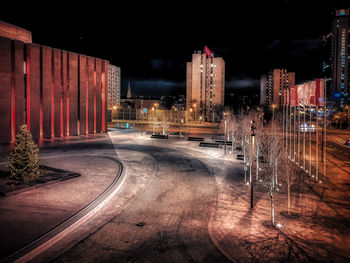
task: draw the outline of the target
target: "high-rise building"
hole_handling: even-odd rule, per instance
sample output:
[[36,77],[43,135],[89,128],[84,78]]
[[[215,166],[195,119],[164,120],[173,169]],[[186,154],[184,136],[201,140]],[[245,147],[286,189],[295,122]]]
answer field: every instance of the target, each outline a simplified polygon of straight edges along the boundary
[[269,71],[266,75],[262,75],[260,82],[260,104],[270,108],[275,107],[282,107],[286,99],[285,97],[286,92],[290,90],[295,84],[295,72],[289,72],[285,69],[274,69]]
[[349,21],[349,9],[336,10],[332,26],[332,30],[328,35],[323,37],[323,43],[325,54],[322,67],[324,75],[326,79],[327,99],[330,103],[332,100],[336,107],[343,108],[345,104],[349,103],[349,98],[350,84],[348,80],[349,72],[349,51],[350,47],[349,36],[350,32]]
[[203,53],[200,51],[196,51],[192,56],[192,62],[187,62],[186,87],[186,109],[188,113],[188,118],[206,121],[212,121],[217,118],[221,108],[224,106],[225,84],[225,63],[222,57],[214,57],[214,55],[206,46]]
[[113,65],[109,65],[108,72],[108,109],[111,109],[115,106],[120,106],[120,97],[121,93],[120,86],[120,75],[121,77],[120,71],[121,71],[120,67],[117,67]]

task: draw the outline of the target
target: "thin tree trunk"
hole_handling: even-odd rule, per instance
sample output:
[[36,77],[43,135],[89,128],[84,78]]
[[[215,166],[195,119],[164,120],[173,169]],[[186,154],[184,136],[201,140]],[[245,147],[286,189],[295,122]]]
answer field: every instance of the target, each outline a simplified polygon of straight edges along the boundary
[[287,180],[287,184],[288,198],[288,215],[290,215],[291,200],[290,195],[290,187],[291,187],[290,183],[290,179],[288,176]]
[[[257,148],[257,153],[256,164],[256,181],[258,181],[259,171],[259,151]],[[258,149],[259,146],[257,146]]]
[[271,209],[271,222],[273,226],[274,224],[274,220],[275,222],[274,217],[274,202],[272,189],[270,189],[270,193]]

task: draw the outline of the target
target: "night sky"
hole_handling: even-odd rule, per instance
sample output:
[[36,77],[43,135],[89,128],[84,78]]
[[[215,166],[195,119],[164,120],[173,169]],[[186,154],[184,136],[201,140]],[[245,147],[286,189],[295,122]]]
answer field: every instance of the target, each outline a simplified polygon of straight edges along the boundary
[[128,81],[135,95],[185,94],[186,62],[191,60],[192,53],[196,50],[202,50],[206,44],[217,56],[223,57],[226,64],[226,93],[242,90],[249,92],[258,92],[260,75],[275,67],[283,67],[296,73],[296,81],[300,82],[320,76],[321,68],[320,51],[322,36],[330,31],[334,9],[348,7],[347,1],[294,1],[282,0],[278,1],[202,1],[183,4],[178,1],[164,1],[152,5],[151,1],[135,2],[128,1],[125,5],[120,1],[114,6],[102,1],[91,2],[85,1],[78,7],[70,7],[73,1],[66,3],[60,1],[51,6],[47,4],[38,6],[17,4],[17,8],[11,7],[0,9],[0,19],[31,31],[33,42],[39,44],[84,54],[109,60],[111,64],[121,67],[122,77],[122,95],[126,94]]

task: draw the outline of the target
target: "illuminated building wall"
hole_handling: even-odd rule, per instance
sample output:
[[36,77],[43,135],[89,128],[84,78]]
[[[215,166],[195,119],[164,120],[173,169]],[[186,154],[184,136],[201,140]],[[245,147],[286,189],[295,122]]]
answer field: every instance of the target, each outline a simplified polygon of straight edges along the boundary
[[[207,52],[203,53],[199,51],[195,52],[192,56],[192,62],[187,62],[186,85],[186,109],[188,114],[192,114],[192,120],[194,115],[195,113],[198,121],[201,115],[203,121],[211,121],[215,118],[217,118],[221,108],[224,106],[225,84],[225,63],[223,59],[219,57],[214,57],[207,48]],[[188,112],[192,107],[192,113]]]
[[21,41],[25,43],[32,43],[32,41],[31,32],[22,28],[9,24],[3,21],[0,21],[0,36],[15,40],[17,40]]
[[108,99],[109,97],[108,104],[108,109],[113,109],[113,106],[120,106],[120,96],[121,92],[120,87],[120,78],[121,76],[120,71],[121,73],[120,67],[112,66],[114,65],[109,65],[108,72]]
[[350,35],[350,9],[341,9],[336,11],[332,26],[332,30],[328,35],[324,37],[323,41],[325,56],[324,56],[322,68],[324,76],[327,80],[326,84],[327,88],[327,101],[332,101],[336,107],[344,108],[344,106],[350,102],[349,94],[350,90],[349,73],[350,69],[349,65],[350,61],[349,59],[350,41],[349,43]]
[[34,140],[50,138],[98,133],[107,131],[106,112],[107,108],[108,68],[109,62],[107,61],[53,48],[6,38],[0,36],[0,122],[2,126],[0,130],[0,143],[7,143],[14,140],[20,125],[27,124],[28,128],[32,133]]
[[290,90],[294,86],[295,82],[295,72],[289,72],[285,69],[274,69],[269,71],[266,75],[262,75],[260,83],[260,92],[261,104],[271,108],[273,104],[276,107],[281,107],[286,99],[284,95],[286,90]]

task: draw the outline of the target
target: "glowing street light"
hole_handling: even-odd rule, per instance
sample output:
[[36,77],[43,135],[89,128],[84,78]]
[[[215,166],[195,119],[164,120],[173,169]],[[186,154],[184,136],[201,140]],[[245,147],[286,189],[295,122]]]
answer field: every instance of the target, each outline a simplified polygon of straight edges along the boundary
[[196,104],[193,104],[193,106],[195,113],[194,111],[195,117],[194,118],[196,122],[196,120],[197,106]]

